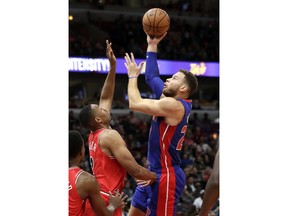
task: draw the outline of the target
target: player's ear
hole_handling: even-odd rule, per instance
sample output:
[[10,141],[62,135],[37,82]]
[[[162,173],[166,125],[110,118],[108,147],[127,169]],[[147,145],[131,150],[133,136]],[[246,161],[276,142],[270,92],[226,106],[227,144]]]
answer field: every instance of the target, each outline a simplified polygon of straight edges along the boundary
[[183,86],[182,84],[179,90],[182,92],[187,92],[189,90],[187,84],[183,84]]
[[179,90],[181,93],[182,94],[186,95],[188,99],[189,95],[189,88],[187,84],[183,84],[180,88]]
[[102,122],[101,118],[97,117],[95,117],[95,120],[97,123],[101,123]]

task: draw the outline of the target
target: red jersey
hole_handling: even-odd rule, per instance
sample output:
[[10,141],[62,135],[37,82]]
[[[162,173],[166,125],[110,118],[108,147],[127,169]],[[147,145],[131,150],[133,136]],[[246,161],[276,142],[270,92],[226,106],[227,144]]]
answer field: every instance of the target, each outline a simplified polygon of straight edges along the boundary
[[[109,191],[111,191],[113,195],[117,189],[120,192],[122,192],[126,176],[126,171],[113,156],[109,156],[104,153],[99,145],[99,138],[101,134],[105,129],[104,128],[98,130],[94,132],[91,132],[88,138],[89,150],[91,167],[94,175],[98,182],[100,186],[100,192],[102,197],[105,201],[107,207],[109,203]],[[93,215],[90,203],[87,202],[86,209],[86,215]],[[114,212],[114,216],[121,216],[123,211],[119,208]]]
[[85,171],[78,167],[72,167],[70,168],[69,169],[69,211],[69,216],[81,216],[84,214],[85,208],[85,200],[82,200],[78,193],[76,186],[76,183],[79,176]]

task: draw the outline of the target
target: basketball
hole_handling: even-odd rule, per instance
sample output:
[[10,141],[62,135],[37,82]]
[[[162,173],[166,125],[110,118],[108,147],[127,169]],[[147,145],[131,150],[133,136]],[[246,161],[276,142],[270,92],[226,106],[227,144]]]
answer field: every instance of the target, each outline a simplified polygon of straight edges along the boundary
[[142,20],[143,29],[149,36],[156,37],[163,35],[166,31],[167,32],[170,26],[170,19],[168,14],[167,13],[167,12],[160,8],[151,8],[153,9],[149,9],[144,15],[142,19]]

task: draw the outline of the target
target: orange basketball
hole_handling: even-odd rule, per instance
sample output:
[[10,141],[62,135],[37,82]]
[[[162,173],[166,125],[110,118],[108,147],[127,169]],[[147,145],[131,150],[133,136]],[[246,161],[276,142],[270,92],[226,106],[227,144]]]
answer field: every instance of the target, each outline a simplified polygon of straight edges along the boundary
[[143,30],[149,35],[152,36],[160,36],[167,32],[170,26],[170,20],[169,16],[165,10],[158,8],[151,8],[153,9],[149,9],[144,15],[142,19]]

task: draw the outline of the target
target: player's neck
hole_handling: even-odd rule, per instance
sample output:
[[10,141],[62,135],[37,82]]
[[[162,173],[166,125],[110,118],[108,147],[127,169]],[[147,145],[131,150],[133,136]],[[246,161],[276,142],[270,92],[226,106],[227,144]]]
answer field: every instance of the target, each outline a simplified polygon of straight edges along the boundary
[[69,168],[75,167],[79,167],[79,162],[71,161],[69,161]]
[[92,129],[92,130],[90,131],[95,132],[104,128],[105,129],[111,129],[110,125],[108,124],[100,124],[99,126]]

